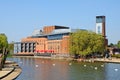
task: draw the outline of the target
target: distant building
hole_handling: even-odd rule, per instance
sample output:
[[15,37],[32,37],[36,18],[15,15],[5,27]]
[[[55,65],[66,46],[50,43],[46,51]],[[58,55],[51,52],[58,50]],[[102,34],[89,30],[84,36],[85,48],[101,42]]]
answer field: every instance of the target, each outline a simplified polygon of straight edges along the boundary
[[108,46],[109,54],[112,55],[120,54],[120,49],[118,47],[112,46]]
[[21,54],[32,54],[36,52],[41,53],[53,53],[57,54],[68,55],[69,53],[69,34],[72,32],[76,31],[78,29],[74,30],[76,29],[70,29],[69,27],[59,26],[46,26],[42,29],[44,30],[34,30],[34,31],[30,37],[24,38],[20,41],[22,42],[18,42],[14,44],[14,53]]

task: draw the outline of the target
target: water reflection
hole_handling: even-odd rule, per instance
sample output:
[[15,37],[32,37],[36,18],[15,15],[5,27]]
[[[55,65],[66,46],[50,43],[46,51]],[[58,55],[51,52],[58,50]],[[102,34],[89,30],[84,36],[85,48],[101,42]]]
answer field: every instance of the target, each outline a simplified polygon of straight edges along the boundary
[[48,59],[32,58],[24,58],[20,57],[22,58],[10,58],[7,60],[12,60],[17,62],[21,67],[22,69],[22,74],[15,80],[120,80],[120,75],[119,77],[120,71],[120,64],[106,63],[84,63],[72,62],[61,60],[52,60]]
[[[103,68],[99,66],[103,63],[74,63],[73,65],[75,66],[71,66],[72,68],[70,72],[71,76],[74,76],[72,77],[71,78],[70,80],[104,80],[104,72],[103,74],[104,68]],[[94,68],[97,67],[97,70]]]
[[105,67],[105,71],[106,77],[107,80],[120,80],[120,74],[119,76],[120,72],[120,64],[107,63]]
[[68,69],[68,62],[60,61],[61,62],[58,61],[46,59],[45,60],[41,59],[34,59],[36,65],[37,63],[38,67],[36,68],[34,68],[36,73],[35,78],[35,80],[39,80],[37,79],[42,80],[60,80],[58,79],[65,80],[69,80],[67,79],[68,73],[67,69],[68,71],[67,67]]

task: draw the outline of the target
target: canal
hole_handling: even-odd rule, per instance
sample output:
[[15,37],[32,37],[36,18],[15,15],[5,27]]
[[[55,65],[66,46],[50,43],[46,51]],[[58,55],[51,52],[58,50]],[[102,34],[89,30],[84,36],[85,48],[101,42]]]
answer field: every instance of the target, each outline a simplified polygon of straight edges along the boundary
[[22,69],[22,73],[20,75],[16,80],[120,80],[120,64],[110,63],[99,63],[101,62],[95,63],[78,62],[73,61],[59,60],[44,59],[38,58],[18,57],[20,58],[15,57],[17,58],[10,58],[6,59],[9,60],[17,62]]

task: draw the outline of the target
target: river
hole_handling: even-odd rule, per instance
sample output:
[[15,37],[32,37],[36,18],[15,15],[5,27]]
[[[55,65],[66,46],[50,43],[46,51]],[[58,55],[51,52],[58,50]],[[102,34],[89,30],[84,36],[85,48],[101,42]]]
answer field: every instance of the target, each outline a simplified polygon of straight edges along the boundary
[[120,64],[110,63],[99,63],[101,62],[93,63],[79,62],[73,61],[59,60],[45,59],[29,57],[16,57],[12,58],[8,58],[7,60],[9,60],[17,62],[22,69],[22,73],[20,74],[16,80],[120,80]]

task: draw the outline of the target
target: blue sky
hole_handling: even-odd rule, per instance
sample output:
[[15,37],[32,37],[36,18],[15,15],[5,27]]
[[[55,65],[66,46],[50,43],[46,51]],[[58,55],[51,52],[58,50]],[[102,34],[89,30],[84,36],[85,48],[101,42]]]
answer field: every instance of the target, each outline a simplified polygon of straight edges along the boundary
[[42,26],[57,25],[66,26],[70,27],[74,29],[77,28],[90,30],[95,31],[95,24],[96,16],[103,15],[107,16],[106,17],[106,30],[107,38],[109,39],[109,43],[117,43],[118,40],[120,40],[120,35],[119,37],[120,31],[120,0],[0,0],[0,33],[4,33],[7,35],[8,39],[9,42],[13,41],[17,42],[21,40],[21,38],[23,38],[31,35],[34,29],[41,29],[44,27]]

